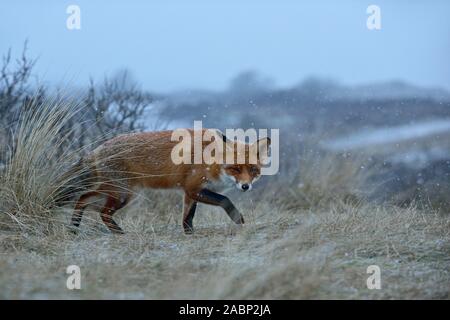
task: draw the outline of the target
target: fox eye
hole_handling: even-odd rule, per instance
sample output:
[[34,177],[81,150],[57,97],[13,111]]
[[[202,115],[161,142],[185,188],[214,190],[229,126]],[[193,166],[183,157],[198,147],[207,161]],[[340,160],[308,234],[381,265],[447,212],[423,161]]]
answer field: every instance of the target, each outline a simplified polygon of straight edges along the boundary
[[258,168],[256,166],[252,166],[251,168],[250,166],[250,173],[253,174],[258,174],[259,172]]

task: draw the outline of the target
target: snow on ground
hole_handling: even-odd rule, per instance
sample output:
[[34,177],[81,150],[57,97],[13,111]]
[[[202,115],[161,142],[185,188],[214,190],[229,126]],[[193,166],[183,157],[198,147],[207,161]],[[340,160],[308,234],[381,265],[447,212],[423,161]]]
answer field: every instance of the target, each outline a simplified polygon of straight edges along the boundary
[[395,143],[403,142],[408,140],[427,137],[427,136],[436,135],[450,131],[450,120],[433,120],[431,121],[426,121],[409,125],[403,125],[392,127],[386,127],[370,130],[365,130],[343,137],[339,137],[335,139],[326,141],[322,143],[322,146],[329,150],[336,151],[340,151],[365,147],[375,145]]

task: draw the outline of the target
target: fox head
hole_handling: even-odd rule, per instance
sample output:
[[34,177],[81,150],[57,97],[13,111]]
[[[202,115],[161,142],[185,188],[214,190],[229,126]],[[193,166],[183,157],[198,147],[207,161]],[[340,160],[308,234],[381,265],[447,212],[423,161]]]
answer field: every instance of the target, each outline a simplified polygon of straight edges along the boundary
[[240,191],[246,191],[251,190],[253,185],[261,176],[261,167],[268,161],[268,149],[271,142],[270,138],[266,137],[262,138],[251,144],[238,141],[233,141],[229,139],[222,133],[218,130],[218,134],[224,143],[225,157],[225,161],[223,165],[223,174],[225,179],[230,179]]

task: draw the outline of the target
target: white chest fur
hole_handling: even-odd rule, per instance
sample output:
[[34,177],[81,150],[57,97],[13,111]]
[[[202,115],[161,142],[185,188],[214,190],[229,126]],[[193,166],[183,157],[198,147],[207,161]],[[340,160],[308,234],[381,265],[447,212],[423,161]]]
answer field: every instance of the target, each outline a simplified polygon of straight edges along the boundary
[[228,175],[223,172],[220,175],[218,180],[211,180],[207,182],[206,188],[210,189],[211,191],[220,192],[225,192],[230,190],[231,189],[235,188],[236,182],[234,177]]

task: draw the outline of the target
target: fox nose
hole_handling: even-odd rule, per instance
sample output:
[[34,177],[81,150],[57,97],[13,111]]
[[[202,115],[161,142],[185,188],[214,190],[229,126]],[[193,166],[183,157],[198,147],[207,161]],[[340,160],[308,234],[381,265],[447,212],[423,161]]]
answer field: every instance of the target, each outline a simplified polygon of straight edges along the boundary
[[243,191],[247,191],[249,189],[249,185],[247,184],[242,184],[241,188],[242,188]]

